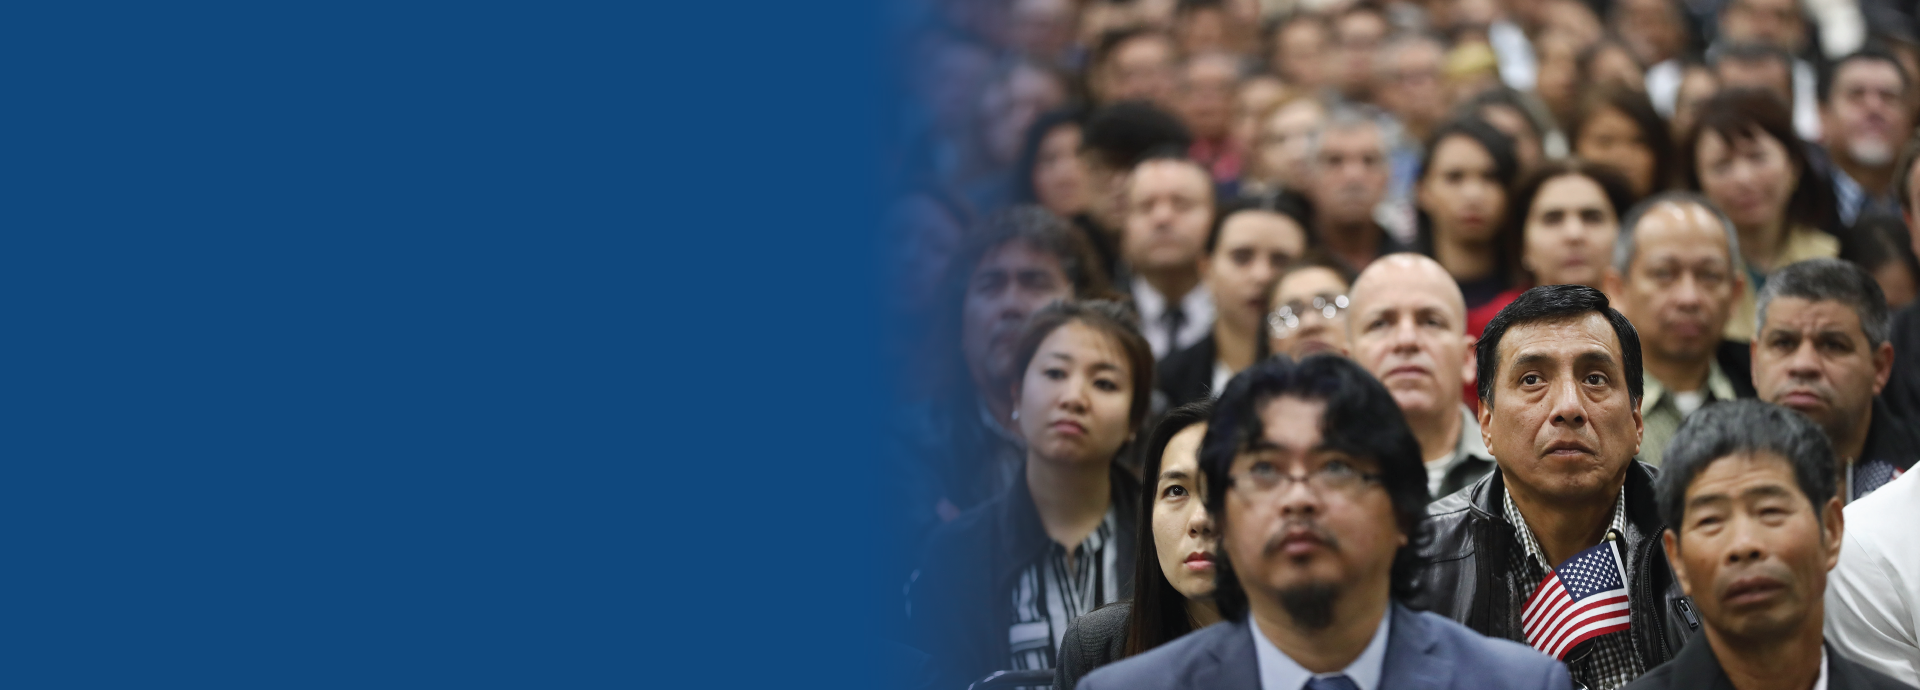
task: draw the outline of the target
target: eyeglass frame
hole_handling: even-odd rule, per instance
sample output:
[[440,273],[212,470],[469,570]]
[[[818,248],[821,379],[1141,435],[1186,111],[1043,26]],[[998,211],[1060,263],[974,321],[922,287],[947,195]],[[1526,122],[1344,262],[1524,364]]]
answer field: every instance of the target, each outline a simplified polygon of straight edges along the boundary
[[[1330,321],[1337,318],[1351,308],[1351,302],[1348,296],[1344,294],[1329,295],[1316,293],[1309,304],[1313,310],[1307,313],[1319,314],[1323,319]],[[1289,337],[1292,331],[1299,328],[1301,323],[1301,314],[1295,314],[1291,304],[1284,304],[1267,314],[1266,321],[1270,331],[1277,338]],[[1330,308],[1335,312],[1330,315],[1324,312]]]
[[[1329,495],[1357,495],[1357,489],[1370,485],[1384,486],[1383,473],[1360,471],[1349,458],[1344,456],[1332,458],[1322,463],[1319,468],[1301,475],[1288,472],[1278,472],[1277,463],[1264,459],[1256,459],[1254,464],[1265,463],[1276,466],[1274,484],[1259,488],[1257,479],[1244,481],[1241,474],[1229,473],[1227,477],[1228,491],[1238,493],[1245,499],[1257,503],[1285,493],[1285,489],[1297,482],[1306,486],[1312,495],[1323,498]],[[1331,476],[1328,469],[1336,466],[1347,467],[1354,479],[1354,484],[1339,487],[1326,486],[1324,478]]]

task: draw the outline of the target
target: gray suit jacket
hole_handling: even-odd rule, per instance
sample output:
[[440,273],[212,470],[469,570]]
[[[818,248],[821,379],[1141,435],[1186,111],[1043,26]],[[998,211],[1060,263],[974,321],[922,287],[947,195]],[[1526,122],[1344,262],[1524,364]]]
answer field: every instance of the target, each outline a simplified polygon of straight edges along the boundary
[[[1396,602],[1391,605],[1392,618],[1380,690],[1478,690],[1485,689],[1566,690],[1572,687],[1566,666],[1521,644],[1482,636],[1448,619],[1433,614],[1409,610]],[[1150,690],[1174,689],[1262,690],[1254,645],[1245,619],[1206,627],[1145,653],[1095,670],[1080,681],[1077,690]]]

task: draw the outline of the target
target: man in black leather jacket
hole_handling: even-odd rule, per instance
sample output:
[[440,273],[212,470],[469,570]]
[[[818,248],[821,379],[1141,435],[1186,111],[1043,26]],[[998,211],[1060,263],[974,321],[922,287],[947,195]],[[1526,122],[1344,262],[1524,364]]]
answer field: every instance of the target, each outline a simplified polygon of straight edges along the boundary
[[1414,603],[1487,635],[1526,642],[1521,612],[1551,568],[1610,537],[1621,541],[1630,613],[1630,628],[1583,641],[1562,654],[1577,684],[1593,690],[1612,690],[1670,659],[1699,627],[1699,618],[1675,580],[1659,541],[1664,527],[1658,515],[1652,482],[1658,470],[1633,460],[1640,442],[1641,355],[1636,332],[1600,292],[1581,285],[1535,287],[1514,301],[1489,323],[1478,345],[1476,366],[1482,436],[1498,463],[1498,471],[1430,506],[1419,553],[1422,563]]

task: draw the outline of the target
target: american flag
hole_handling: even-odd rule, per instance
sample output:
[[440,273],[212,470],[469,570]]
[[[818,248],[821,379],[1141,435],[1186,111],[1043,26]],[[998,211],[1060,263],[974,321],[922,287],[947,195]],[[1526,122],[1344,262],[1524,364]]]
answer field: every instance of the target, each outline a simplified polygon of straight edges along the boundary
[[1564,660],[1566,654],[1581,642],[1605,634],[1628,629],[1630,617],[1626,581],[1614,538],[1609,539],[1572,557],[1549,573],[1529,599],[1522,615],[1523,630],[1528,644],[1554,658]]

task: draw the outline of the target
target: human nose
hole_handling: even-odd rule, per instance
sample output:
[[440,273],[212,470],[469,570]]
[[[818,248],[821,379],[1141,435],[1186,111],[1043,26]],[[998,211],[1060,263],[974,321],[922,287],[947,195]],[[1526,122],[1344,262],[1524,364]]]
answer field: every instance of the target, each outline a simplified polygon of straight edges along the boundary
[[1552,387],[1551,400],[1552,408],[1551,419],[1554,424],[1562,424],[1576,428],[1585,425],[1584,402],[1578,390],[1577,381],[1570,378],[1561,381]]
[[1787,363],[1789,373],[1798,378],[1817,378],[1821,371],[1821,362],[1814,343],[1809,339],[1804,341],[1794,350]]
[[1762,560],[1766,555],[1766,549],[1759,533],[1760,528],[1754,520],[1736,517],[1727,524],[1726,564],[1737,565],[1743,562],[1752,563]]
[[1686,309],[1696,309],[1704,304],[1703,289],[1693,271],[1680,271],[1680,277],[1676,282],[1671,293],[1676,307]]
[[1214,535],[1214,528],[1210,513],[1201,505],[1195,505],[1189,514],[1187,524],[1188,535],[1202,539],[1211,539]]
[[1059,408],[1076,413],[1084,412],[1089,406],[1089,391],[1092,383],[1081,376],[1075,375],[1070,377],[1060,394],[1058,401]]

